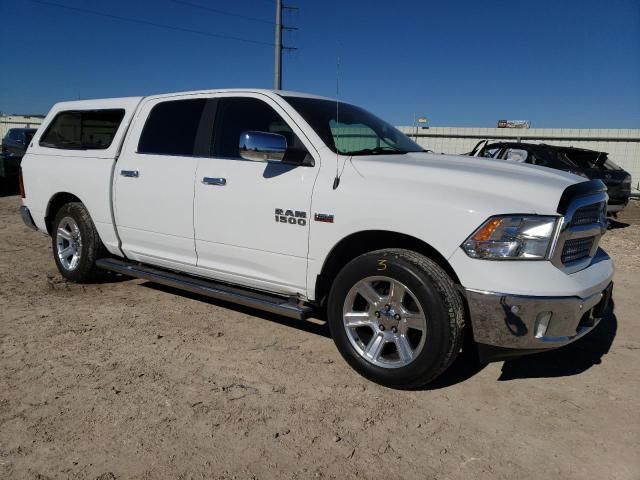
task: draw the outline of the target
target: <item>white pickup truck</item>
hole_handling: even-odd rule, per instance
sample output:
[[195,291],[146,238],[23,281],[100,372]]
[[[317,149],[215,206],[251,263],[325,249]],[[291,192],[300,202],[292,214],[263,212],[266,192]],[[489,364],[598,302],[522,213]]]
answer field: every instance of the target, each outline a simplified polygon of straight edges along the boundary
[[22,163],[22,216],[26,224],[51,236],[55,262],[64,278],[85,283],[107,270],[296,318],[325,315],[339,351],[353,368],[373,381],[395,388],[413,388],[429,383],[449,367],[462,348],[477,348],[485,362],[566,345],[594,329],[611,299],[613,262],[597,244],[606,229],[606,189],[602,183],[543,167],[428,153],[398,130],[359,107],[312,95],[268,90],[213,90],[140,97],[56,103],[31,141]]

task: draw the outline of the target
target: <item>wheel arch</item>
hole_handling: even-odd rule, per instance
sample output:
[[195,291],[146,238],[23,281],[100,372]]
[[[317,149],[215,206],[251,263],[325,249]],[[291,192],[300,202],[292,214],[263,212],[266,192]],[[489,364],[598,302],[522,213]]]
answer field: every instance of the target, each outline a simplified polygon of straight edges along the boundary
[[48,234],[52,236],[53,222],[57,213],[61,207],[68,203],[79,202],[84,204],[80,198],[73,194],[68,192],[58,192],[52,196],[47,205],[45,216],[45,221]]
[[339,241],[331,250],[325,260],[321,271],[316,280],[315,293],[315,300],[319,305],[324,305],[334,279],[344,265],[355,258],[365,253],[376,250],[388,248],[401,248],[414,251],[426,256],[442,267],[456,284],[460,284],[459,278],[445,257],[436,249],[424,241],[410,235],[384,230],[369,230],[353,233]]

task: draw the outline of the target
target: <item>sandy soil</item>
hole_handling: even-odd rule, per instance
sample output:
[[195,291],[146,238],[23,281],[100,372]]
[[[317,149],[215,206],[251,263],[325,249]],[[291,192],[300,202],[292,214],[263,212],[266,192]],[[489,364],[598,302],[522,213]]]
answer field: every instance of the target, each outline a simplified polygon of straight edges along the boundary
[[25,228],[17,215],[18,197],[0,198],[0,415],[0,478],[88,478],[92,479],[211,478],[263,479],[314,478],[505,479],[509,478],[640,479],[640,322],[640,205],[625,210],[603,243],[617,263],[615,310],[595,333],[565,349],[482,368],[463,361],[431,389],[404,393],[379,387],[358,376],[338,355],[324,325],[318,322],[298,322],[176,292],[138,280],[119,280],[86,286],[65,283],[55,269],[48,238]]

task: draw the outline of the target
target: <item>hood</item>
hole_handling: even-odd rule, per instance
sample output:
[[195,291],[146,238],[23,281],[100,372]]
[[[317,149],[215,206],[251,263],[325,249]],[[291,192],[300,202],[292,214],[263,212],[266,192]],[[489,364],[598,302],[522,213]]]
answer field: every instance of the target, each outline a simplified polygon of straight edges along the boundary
[[429,203],[436,203],[433,198],[438,198],[440,203],[446,202],[451,206],[457,206],[469,212],[480,213],[487,215],[517,213],[557,214],[558,203],[563,192],[569,185],[585,181],[584,178],[565,172],[544,167],[485,158],[416,152],[403,155],[380,155],[352,157],[352,165],[360,175],[375,182],[384,182],[386,188],[397,188],[400,194],[416,198],[417,192],[428,192]]

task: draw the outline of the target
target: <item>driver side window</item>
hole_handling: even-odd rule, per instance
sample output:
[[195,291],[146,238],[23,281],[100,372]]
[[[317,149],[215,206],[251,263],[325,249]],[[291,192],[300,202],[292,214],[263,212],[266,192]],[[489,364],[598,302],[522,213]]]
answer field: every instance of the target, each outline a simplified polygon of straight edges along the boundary
[[219,100],[215,122],[214,145],[214,156],[218,158],[240,159],[239,148],[240,135],[246,131],[256,131],[280,134],[286,138],[288,147],[303,148],[301,142],[288,125],[276,111],[263,101],[253,98],[243,97],[223,98]]

